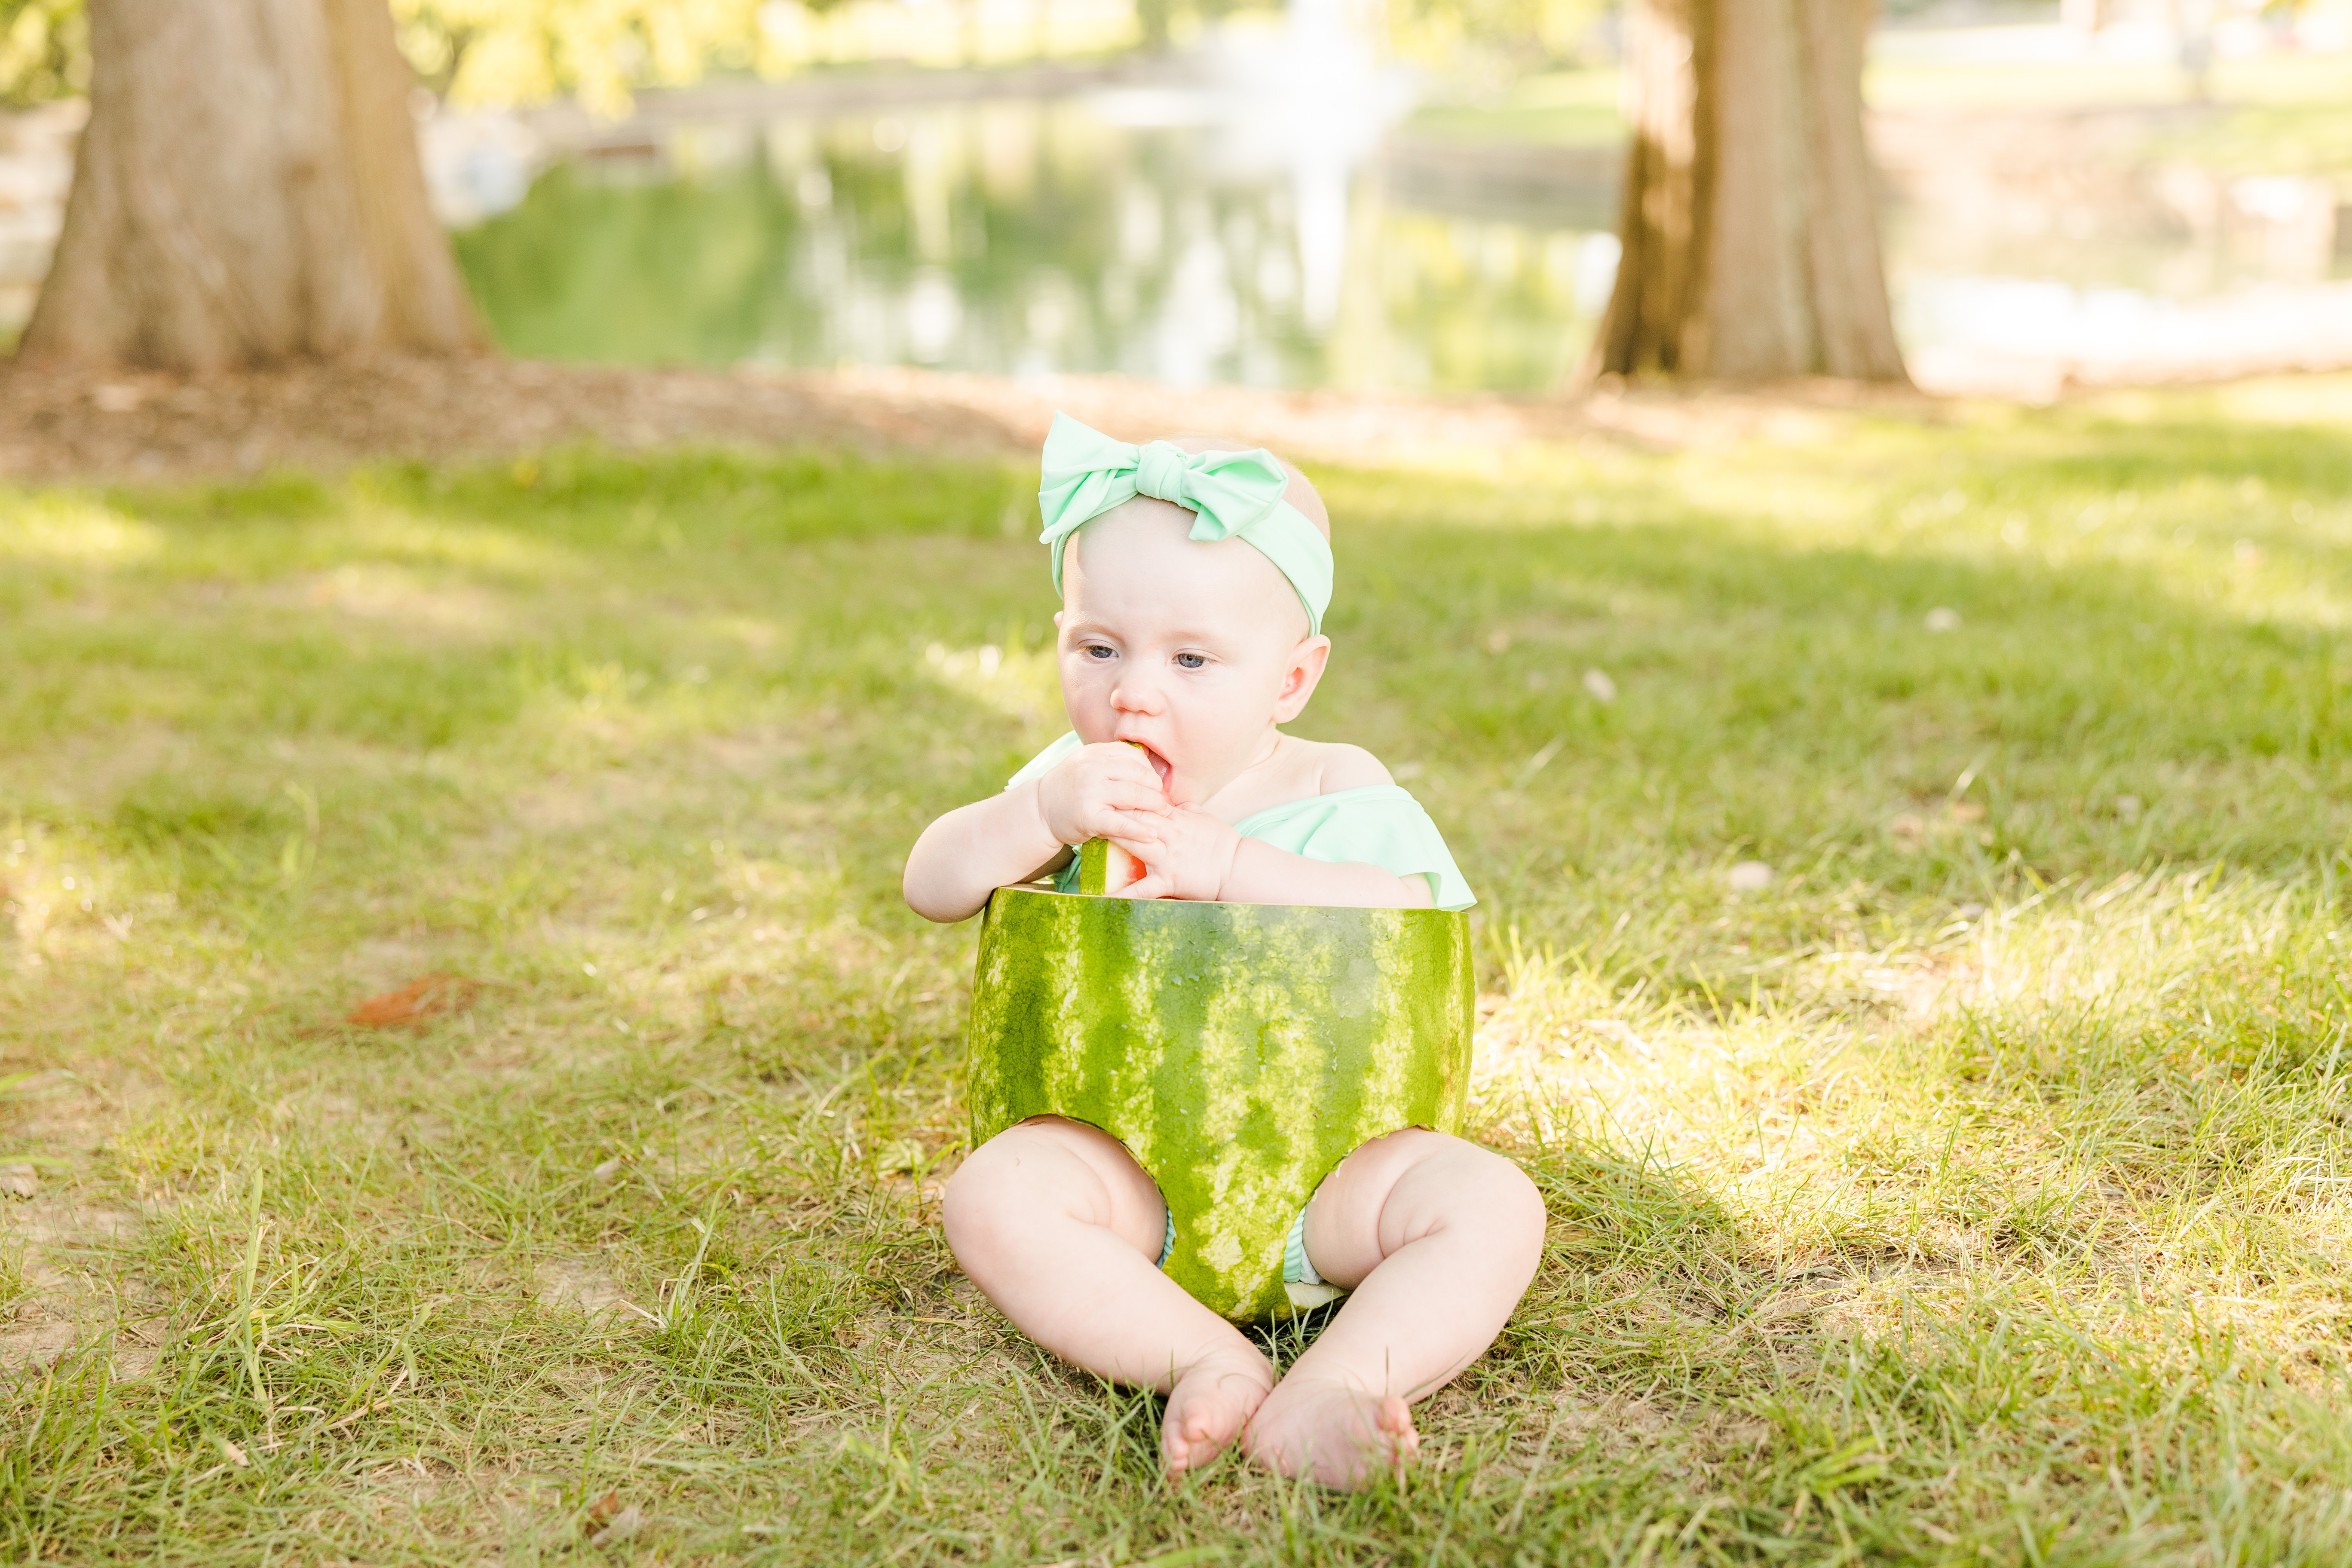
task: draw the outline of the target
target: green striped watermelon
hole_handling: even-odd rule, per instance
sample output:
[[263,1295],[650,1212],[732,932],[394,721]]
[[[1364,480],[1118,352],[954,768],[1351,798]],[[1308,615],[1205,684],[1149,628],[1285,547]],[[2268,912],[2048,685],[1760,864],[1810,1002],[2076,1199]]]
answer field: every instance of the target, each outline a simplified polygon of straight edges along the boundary
[[1213,1310],[1245,1322],[1293,1310],[1281,1277],[1286,1230],[1319,1180],[1361,1142],[1411,1124],[1458,1131],[1466,1093],[1474,1014],[1467,915],[1452,911],[1129,900],[1011,887],[993,894],[982,921],[968,1044],[968,1095],[974,1147],[1024,1119],[1051,1111],[1116,1135],[1158,1183],[1176,1225],[1168,1273]]

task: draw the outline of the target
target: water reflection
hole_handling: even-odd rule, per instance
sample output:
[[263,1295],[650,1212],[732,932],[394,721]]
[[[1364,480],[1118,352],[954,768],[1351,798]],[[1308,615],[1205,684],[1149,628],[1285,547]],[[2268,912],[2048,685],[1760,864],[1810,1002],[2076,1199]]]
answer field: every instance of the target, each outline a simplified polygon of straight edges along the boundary
[[[1346,27],[1344,0],[1295,0],[1278,34],[1218,33],[1190,58],[1033,70],[1024,78],[806,81],[772,89],[800,107],[781,118],[698,122],[685,102],[617,130],[541,181],[519,208],[460,237],[462,257],[502,341],[522,353],[621,362],[801,366],[897,363],[1015,375],[1106,371],[1181,384],[1526,391],[1554,387],[1580,359],[1613,279],[1617,132],[1605,93],[1566,77],[1485,118],[1455,108],[1401,128],[1409,94]],[[2222,124],[2219,110],[2152,108],[2105,77],[2084,88],[2086,110],[2016,109],[2000,92],[2065,29],[2041,26],[1878,40],[1890,63],[1870,132],[1889,202],[1885,237],[1897,328],[1915,375],[1933,390],[2045,396],[2063,386],[2352,362],[2352,196],[2324,168],[2264,174],[2240,152],[2210,169],[2178,151]],[[2239,86],[2247,103],[2284,91],[2325,119],[2338,63],[2307,59]],[[853,93],[992,90],[1007,97],[855,105]],[[466,159],[445,153],[445,209],[478,200]],[[1974,73],[1928,70],[1948,54]]]
[[873,108],[779,119],[758,128],[684,127],[654,142],[558,165],[510,212],[458,237],[460,258],[503,345],[519,353],[613,362],[800,366],[898,363],[1008,374],[1108,371],[1172,383],[1533,389],[1550,385],[1582,351],[1614,254],[1582,230],[1415,211],[1387,199],[1366,161],[1405,100],[1391,82],[1332,47],[1314,68],[1236,61],[1213,91],[1139,85],[1066,97]]

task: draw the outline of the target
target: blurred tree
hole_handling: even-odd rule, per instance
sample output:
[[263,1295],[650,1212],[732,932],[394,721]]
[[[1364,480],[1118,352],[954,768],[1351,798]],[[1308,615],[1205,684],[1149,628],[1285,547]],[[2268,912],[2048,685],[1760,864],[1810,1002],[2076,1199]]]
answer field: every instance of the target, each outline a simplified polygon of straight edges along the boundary
[[625,110],[630,89],[754,63],[759,37],[757,0],[0,0],[0,94],[26,102],[88,88],[90,106],[60,242],[20,351],[26,357],[202,370],[306,355],[479,352],[488,342],[426,200],[409,99],[416,83],[401,45],[444,92],[507,102],[572,90],[601,110]]
[[1738,379],[1819,374],[1879,383],[1908,380],[1892,327],[1863,127],[1861,79],[1872,0],[1629,0],[1623,89],[1632,135],[1623,186],[1618,277],[1586,369],[1594,374]]
[[19,352],[27,358],[207,370],[300,356],[341,356],[383,350],[453,353],[481,350],[487,339],[426,199],[409,101],[415,79],[398,52],[383,0],[88,0],[90,104],[59,245]]
[[[390,0],[403,50],[436,91],[461,102],[522,103],[570,91],[601,113],[625,112],[635,88],[686,84],[713,71],[749,71],[760,64],[761,0]],[[820,13],[835,8],[843,0],[798,0],[803,9]]]
[[[635,88],[685,83],[714,71],[748,70],[762,65],[762,10],[787,0],[389,0],[401,50],[436,96],[477,103],[523,103],[570,91],[605,113],[625,110]],[[89,70],[85,0],[0,0],[0,102],[23,104],[78,94],[88,88]],[[788,0],[799,9],[820,14],[836,9],[847,0]]]
[[80,0],[0,0],[0,102],[15,107],[58,99],[85,90],[88,84],[87,26]]

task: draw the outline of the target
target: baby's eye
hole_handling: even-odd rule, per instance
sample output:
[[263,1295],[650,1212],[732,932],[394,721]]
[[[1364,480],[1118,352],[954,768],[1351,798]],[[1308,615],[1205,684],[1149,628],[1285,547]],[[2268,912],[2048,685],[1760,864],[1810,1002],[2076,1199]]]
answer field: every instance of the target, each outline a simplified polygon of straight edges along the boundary
[[1196,669],[1204,668],[1207,661],[1204,656],[1192,652],[1184,652],[1175,656],[1178,666],[1187,669]]
[[1115,650],[1106,645],[1098,644],[1085,645],[1084,652],[1091,658],[1098,660],[1108,660],[1115,656]]

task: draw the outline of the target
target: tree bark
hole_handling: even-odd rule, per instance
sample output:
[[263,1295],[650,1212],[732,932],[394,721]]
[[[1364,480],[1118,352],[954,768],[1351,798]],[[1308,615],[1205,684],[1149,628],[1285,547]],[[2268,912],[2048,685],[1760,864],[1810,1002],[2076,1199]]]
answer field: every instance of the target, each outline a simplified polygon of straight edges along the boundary
[[415,79],[398,52],[384,0],[87,0],[92,61],[89,109],[59,245],[20,351],[26,357],[204,372],[301,357],[346,357],[386,351],[452,354],[483,350],[486,336],[427,200],[407,100]]
[[1892,326],[1863,127],[1861,79],[1871,0],[1636,0],[1628,16],[1625,91],[1631,134],[1620,226],[1622,251],[1614,289],[1586,368],[1589,374],[1740,379],[1821,375],[1874,382],[1907,382]]

